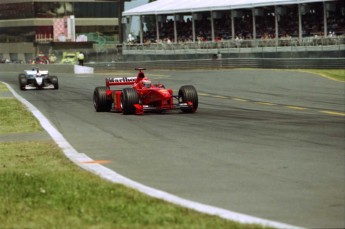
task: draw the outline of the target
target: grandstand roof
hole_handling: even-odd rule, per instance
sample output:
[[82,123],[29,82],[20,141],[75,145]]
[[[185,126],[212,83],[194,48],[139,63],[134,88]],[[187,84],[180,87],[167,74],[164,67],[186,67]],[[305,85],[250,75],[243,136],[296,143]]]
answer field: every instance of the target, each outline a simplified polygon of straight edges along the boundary
[[123,16],[155,15],[167,14],[168,15],[180,13],[189,13],[194,12],[213,11],[239,9],[259,7],[267,6],[280,5],[286,5],[306,3],[333,1],[331,0],[213,0],[215,1],[209,0],[157,0],[157,1],[140,6],[123,12]]

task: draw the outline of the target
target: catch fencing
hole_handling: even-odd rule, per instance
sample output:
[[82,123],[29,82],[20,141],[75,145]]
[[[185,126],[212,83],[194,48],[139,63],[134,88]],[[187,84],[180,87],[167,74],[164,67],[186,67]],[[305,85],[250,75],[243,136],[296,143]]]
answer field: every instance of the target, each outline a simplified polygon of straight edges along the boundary
[[203,69],[207,68],[211,69],[230,68],[248,68],[293,69],[344,69],[345,63],[345,58],[293,58],[295,59],[287,58],[226,58],[224,59],[209,59],[187,60],[172,60],[150,61],[137,61],[115,62],[111,63],[107,62],[90,64],[90,66],[94,67],[96,71],[105,71],[128,70],[133,69],[136,67],[144,67],[148,69]]

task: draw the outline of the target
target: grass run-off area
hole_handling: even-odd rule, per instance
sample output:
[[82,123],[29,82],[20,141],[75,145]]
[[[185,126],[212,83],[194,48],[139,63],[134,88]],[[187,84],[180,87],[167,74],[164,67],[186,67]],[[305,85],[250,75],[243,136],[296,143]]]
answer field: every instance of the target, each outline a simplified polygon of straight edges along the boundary
[[24,133],[42,130],[38,120],[36,120],[32,114],[28,112],[24,106],[18,101],[12,98],[8,98],[6,99],[0,99],[0,134],[8,133]]
[[[120,228],[141,229],[146,228],[153,229],[157,228],[172,229],[233,228],[244,229],[264,228],[259,225],[247,225],[234,222],[217,217],[204,214],[165,202],[161,200],[149,197],[139,192],[119,184],[112,183],[82,169],[67,159],[55,143],[49,140],[35,141],[21,141],[17,140],[8,142],[0,141],[0,228],[33,228],[38,229],[53,228],[71,228],[76,229],[97,228],[108,229]],[[19,102],[12,98],[0,98],[1,135],[10,135],[14,132],[28,132],[30,128],[34,132],[41,130],[37,121]]]
[[[249,228],[264,228],[259,225],[244,225],[217,217],[203,214],[156,199],[147,196],[141,193],[118,184],[114,184],[86,171],[69,161],[53,141],[21,141],[17,139],[13,141],[5,142],[0,140],[0,228],[71,228],[75,229],[96,228],[122,228],[139,229],[146,228],[153,229],[158,228],[171,229],[234,228],[240,229]],[[32,114],[28,112],[24,106],[14,98],[4,98],[0,97],[0,135],[9,135],[43,131],[39,123]],[[304,70],[340,81],[345,81],[345,70]],[[0,92],[8,91],[6,86],[0,83]]]
[[324,77],[325,77],[339,81],[345,82],[345,68],[343,69],[309,69],[303,71],[305,71],[320,75]]

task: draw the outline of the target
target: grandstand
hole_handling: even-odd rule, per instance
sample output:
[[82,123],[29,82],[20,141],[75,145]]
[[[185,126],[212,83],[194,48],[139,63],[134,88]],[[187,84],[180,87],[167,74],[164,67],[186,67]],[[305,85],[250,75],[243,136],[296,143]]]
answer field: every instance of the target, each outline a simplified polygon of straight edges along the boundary
[[[277,53],[271,57],[287,56],[281,52],[301,52],[302,57],[310,57],[310,52],[315,57],[327,55],[331,57],[345,57],[345,9],[344,0],[219,0],[215,1],[203,0],[159,0],[136,8],[123,12],[124,22],[130,21],[133,16],[139,16],[141,23],[139,35],[124,44],[123,51],[124,55],[135,55],[142,54],[155,56],[164,59],[163,55],[184,55],[190,59],[190,54],[202,56],[210,55],[214,57],[225,56],[236,57],[232,54],[254,53],[254,54],[266,52]],[[128,35],[131,28],[126,29]]]

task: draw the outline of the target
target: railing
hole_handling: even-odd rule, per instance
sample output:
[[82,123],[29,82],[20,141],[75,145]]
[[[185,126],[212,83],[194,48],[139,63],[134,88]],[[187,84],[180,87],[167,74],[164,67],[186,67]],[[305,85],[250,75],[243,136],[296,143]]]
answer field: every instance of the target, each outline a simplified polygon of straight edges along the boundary
[[257,52],[268,51],[272,52],[279,51],[289,51],[294,50],[299,51],[320,50],[345,50],[345,36],[339,36],[337,37],[310,37],[304,38],[300,41],[296,38],[269,39],[261,40],[233,40],[213,42],[177,43],[169,43],[171,44],[163,43],[139,44],[125,44],[123,47],[123,54],[136,54],[140,53],[147,54],[184,54],[191,53],[189,54],[198,53],[229,53],[248,52],[259,51]]
[[209,59],[199,59],[177,60],[166,60],[144,61],[130,61],[106,63],[90,63],[89,65],[95,68],[96,71],[111,71],[132,69],[136,66],[143,66],[148,69],[204,69],[241,68],[258,68],[291,69],[344,69],[345,62],[345,58],[226,58],[222,59],[213,60]]

